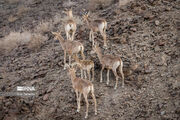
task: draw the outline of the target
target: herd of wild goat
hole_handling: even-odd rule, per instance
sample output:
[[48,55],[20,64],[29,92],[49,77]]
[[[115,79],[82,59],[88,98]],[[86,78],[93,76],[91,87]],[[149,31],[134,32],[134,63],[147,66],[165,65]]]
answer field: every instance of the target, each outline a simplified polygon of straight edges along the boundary
[[[73,18],[72,9],[68,9],[70,10],[65,10],[66,15],[67,13],[68,19],[65,24],[65,29],[67,40],[66,40],[61,36],[61,32],[52,32],[52,33],[55,37],[55,39],[58,39],[64,52],[64,69],[68,68],[69,74],[70,78],[71,76],[72,85],[75,91],[77,98],[77,112],[80,112],[80,107],[81,95],[82,93],[84,97],[86,102],[86,113],[85,118],[89,117],[88,116],[88,110],[89,104],[87,98],[88,93],[91,92],[95,107],[95,116],[97,113],[97,106],[96,99],[94,93],[94,89],[91,79],[94,80],[94,62],[91,60],[85,60],[84,52],[84,48],[83,44],[77,41],[74,41],[74,37],[76,30],[76,23]],[[107,68],[107,84],[109,84],[109,70],[111,69],[113,72],[116,78],[116,83],[114,89],[116,89],[118,84],[118,79],[119,77],[116,70],[119,66],[119,70],[121,74],[122,82],[122,87],[124,87],[123,63],[120,57],[112,55],[103,55],[101,51],[99,46],[94,41],[94,33],[96,32],[100,32],[104,40],[104,46],[105,50],[107,48],[106,33],[107,24],[106,20],[102,19],[94,20],[90,20],[89,16],[89,12],[83,15],[83,20],[87,23],[89,30],[90,28],[89,40],[92,41],[92,48],[93,50],[97,55],[102,66],[102,68],[100,74],[100,82],[102,82],[102,73],[105,67]],[[74,66],[78,67],[81,71],[81,78],[77,77],[76,76],[76,70]],[[69,57],[69,65],[66,64],[66,53],[68,53]],[[78,58],[78,54],[80,52],[82,57],[82,61]],[[75,61],[75,62],[71,64],[71,56]],[[88,75],[89,81],[87,79],[86,72],[86,70]],[[91,75],[91,71],[92,73],[92,78]],[[85,77],[84,79],[82,78]]]

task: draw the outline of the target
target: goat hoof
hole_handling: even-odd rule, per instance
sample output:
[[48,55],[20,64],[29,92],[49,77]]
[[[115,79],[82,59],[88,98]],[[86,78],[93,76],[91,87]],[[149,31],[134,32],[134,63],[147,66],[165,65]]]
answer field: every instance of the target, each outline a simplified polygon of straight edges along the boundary
[[107,45],[104,45],[103,48],[106,49],[107,49]]
[[97,115],[97,111],[96,110],[95,115]]

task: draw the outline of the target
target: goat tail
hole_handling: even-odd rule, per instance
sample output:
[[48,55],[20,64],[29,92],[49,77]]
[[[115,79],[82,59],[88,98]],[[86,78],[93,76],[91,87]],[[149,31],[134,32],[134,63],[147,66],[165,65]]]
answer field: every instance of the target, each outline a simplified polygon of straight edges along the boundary
[[108,22],[104,21],[104,29],[103,30],[105,34],[107,27],[107,23]]
[[122,86],[124,86],[124,79],[123,66],[123,62],[120,58],[119,63],[120,61],[119,70],[121,74],[122,80]]
[[85,58],[84,51],[84,47],[85,46],[81,45],[81,55],[84,61]]

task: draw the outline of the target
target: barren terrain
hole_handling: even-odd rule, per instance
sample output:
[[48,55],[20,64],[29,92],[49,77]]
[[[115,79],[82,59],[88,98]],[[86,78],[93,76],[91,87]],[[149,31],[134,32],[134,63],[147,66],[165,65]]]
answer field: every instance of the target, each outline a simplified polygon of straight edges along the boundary
[[[74,15],[78,24],[78,28],[76,32],[75,39],[83,43],[85,47],[85,54],[87,59],[92,59],[95,63],[95,81],[93,81],[98,108],[98,114],[94,116],[94,106],[92,98],[89,97],[90,104],[89,107],[89,115],[87,119],[92,120],[132,120],[137,119],[160,120],[180,120],[180,42],[179,38],[180,22],[180,4],[179,0],[132,0],[125,4],[119,4],[116,0],[112,0],[108,5],[99,3],[88,3],[82,0],[72,0],[70,4],[64,0],[0,0],[0,92],[9,92],[16,91],[16,86],[34,86],[36,90],[36,96],[0,96],[0,120],[68,120],[72,119],[79,120],[84,119],[85,115],[86,105],[83,97],[81,104],[81,109],[80,114],[76,112],[77,106],[76,97],[71,82],[70,78],[67,74],[67,70],[63,70],[63,50],[59,43],[50,32],[62,30],[63,37],[66,38],[63,26],[63,21],[65,20],[65,16],[62,11],[66,8],[72,7]],[[114,90],[115,78],[112,72],[110,72],[110,84],[106,86],[106,69],[103,73],[103,83],[100,83],[100,74],[101,66],[96,54],[93,53],[91,43],[89,40],[89,30],[82,20],[83,9],[91,11],[90,18],[105,18],[108,23],[107,35],[108,45],[108,50],[102,48],[103,44],[102,38],[98,33],[95,39],[97,41],[105,54],[112,54],[120,56],[124,62],[125,84],[124,88],[121,87],[121,80],[120,78],[117,90]],[[77,71],[78,76],[81,72]],[[19,37],[16,36],[19,32]]]

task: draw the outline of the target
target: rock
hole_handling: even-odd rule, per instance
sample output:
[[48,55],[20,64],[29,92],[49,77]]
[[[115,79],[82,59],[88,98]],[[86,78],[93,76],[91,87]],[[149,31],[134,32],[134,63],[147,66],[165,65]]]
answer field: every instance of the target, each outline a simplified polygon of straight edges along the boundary
[[165,42],[161,40],[159,40],[158,42],[157,40],[157,45],[162,46],[166,45],[165,44]]
[[134,10],[135,13],[140,14],[144,11],[140,8],[142,7],[136,7]]
[[48,100],[49,95],[47,94],[46,93],[43,97],[43,99],[44,101]]
[[160,51],[160,47],[159,46],[155,46],[154,51],[155,49],[155,53],[156,52]]
[[151,14],[153,13],[145,13],[144,16],[145,20],[146,19],[152,20],[154,17],[155,16]]
[[164,115],[165,113],[165,111],[163,111],[162,110],[161,115]]
[[156,24],[158,26],[160,23],[157,19],[155,22],[155,26]]
[[90,53],[91,55],[95,54],[95,51],[91,50]]
[[137,29],[133,27],[129,29],[132,31],[135,32],[137,31]]
[[121,40],[122,45],[123,44],[126,44],[127,42],[126,38],[123,37]]
[[8,106],[12,104],[9,100],[8,102],[5,103],[5,106]]
[[170,11],[172,9],[170,7],[166,7],[165,10],[166,11]]
[[136,64],[133,64],[132,66],[131,64],[131,68],[134,72],[138,67],[140,65]]

